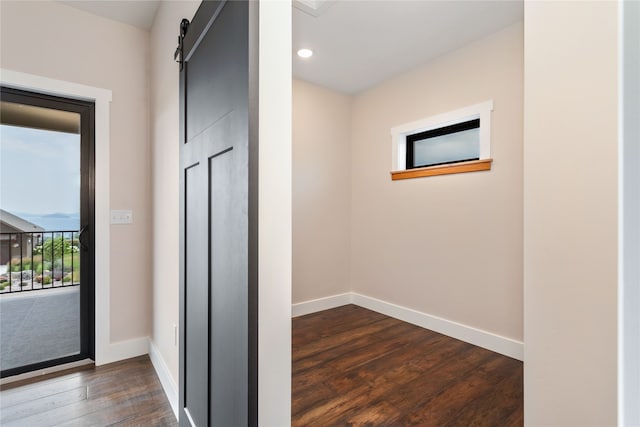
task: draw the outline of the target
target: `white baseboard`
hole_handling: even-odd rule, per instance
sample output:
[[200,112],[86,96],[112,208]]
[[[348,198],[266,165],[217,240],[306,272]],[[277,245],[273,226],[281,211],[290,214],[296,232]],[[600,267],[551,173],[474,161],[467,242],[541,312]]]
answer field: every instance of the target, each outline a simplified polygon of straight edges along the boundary
[[149,347],[148,343],[149,341],[147,336],[135,339],[112,343],[105,346],[99,358],[97,353],[95,365],[99,366],[139,356],[148,354]]
[[148,346],[149,350],[149,356],[163,388],[166,396],[171,406],[177,421],[179,415],[178,408],[179,404],[178,397],[178,389],[160,352],[149,338]]
[[359,294],[353,293],[353,303],[360,306],[403,321],[452,337],[466,342],[513,358],[522,361],[524,356],[524,346],[523,342],[518,341],[482,330],[466,325],[411,309]]
[[329,297],[293,304],[292,311],[294,317],[328,309],[351,303],[368,309],[466,342],[504,355],[522,361],[524,357],[524,342],[515,340],[453,321],[394,304],[357,293],[350,292]]
[[338,307],[352,303],[352,293],[348,293],[340,294],[292,304],[292,317],[300,316],[320,311]]

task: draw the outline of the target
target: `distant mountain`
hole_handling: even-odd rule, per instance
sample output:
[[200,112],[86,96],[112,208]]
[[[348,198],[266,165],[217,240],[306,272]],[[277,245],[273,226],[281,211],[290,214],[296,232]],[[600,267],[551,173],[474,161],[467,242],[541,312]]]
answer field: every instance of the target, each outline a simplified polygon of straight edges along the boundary
[[79,217],[79,214],[71,214],[57,213],[53,213],[51,214],[41,215],[41,217],[50,218],[67,218],[77,216]]
[[63,213],[39,214],[22,213],[24,212],[14,214],[45,229],[45,231],[76,231],[80,229],[80,213],[71,213],[67,214]]

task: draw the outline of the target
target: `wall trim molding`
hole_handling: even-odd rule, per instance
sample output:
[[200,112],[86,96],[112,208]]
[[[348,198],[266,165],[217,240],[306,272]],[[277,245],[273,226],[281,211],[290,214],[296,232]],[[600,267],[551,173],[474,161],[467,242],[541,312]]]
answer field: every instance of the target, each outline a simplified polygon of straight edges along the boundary
[[108,348],[104,349],[101,355],[101,362],[99,365],[96,361],[96,366],[107,364],[147,354],[149,349],[148,342],[148,337],[144,337],[118,342],[110,342]]
[[177,421],[179,417],[179,409],[178,389],[173,379],[165,361],[160,352],[150,338],[148,341],[148,351],[150,359],[162,386],[165,394],[170,404]]
[[293,304],[292,309],[293,317],[299,316],[337,307],[348,304],[353,304],[448,336],[498,353],[522,361],[524,360],[524,343],[516,340],[453,321],[364,295],[353,292],[341,294]]
[[292,304],[292,317],[295,317],[313,313],[353,303],[353,294],[349,292],[346,293],[310,300],[298,303]]
[[353,303],[360,306],[412,324],[449,336],[521,361],[524,359],[524,343],[467,325],[425,313],[364,295],[353,293]]

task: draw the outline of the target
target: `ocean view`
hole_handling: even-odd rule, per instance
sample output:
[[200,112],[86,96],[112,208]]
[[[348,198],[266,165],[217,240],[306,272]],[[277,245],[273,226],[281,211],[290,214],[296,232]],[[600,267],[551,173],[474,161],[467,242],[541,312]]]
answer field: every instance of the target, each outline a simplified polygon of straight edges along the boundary
[[37,214],[21,213],[17,212],[13,214],[45,229],[45,231],[75,231],[80,229],[80,214],[78,213],[69,214],[57,213],[43,215]]

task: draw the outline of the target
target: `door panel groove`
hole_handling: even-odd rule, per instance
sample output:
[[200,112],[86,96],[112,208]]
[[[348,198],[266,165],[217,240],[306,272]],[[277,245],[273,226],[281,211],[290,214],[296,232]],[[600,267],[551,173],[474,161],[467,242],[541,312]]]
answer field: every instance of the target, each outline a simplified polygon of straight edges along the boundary
[[196,134],[191,136],[188,140],[187,143],[188,143],[199,137],[201,135],[217,125],[222,121],[225,119],[235,111],[232,109],[223,114],[219,117],[214,120],[208,125],[206,126]]
[[230,147],[226,149],[219,152],[208,157],[209,160],[212,160],[233,150],[233,147]]

